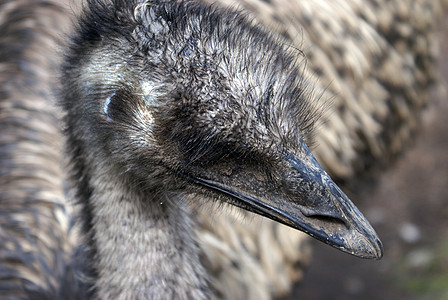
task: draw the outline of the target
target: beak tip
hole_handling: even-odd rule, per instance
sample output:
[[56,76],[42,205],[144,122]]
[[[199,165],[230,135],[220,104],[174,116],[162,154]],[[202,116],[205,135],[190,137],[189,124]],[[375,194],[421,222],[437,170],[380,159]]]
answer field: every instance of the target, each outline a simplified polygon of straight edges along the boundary
[[370,238],[370,239],[363,235],[359,235],[355,238],[351,238],[346,244],[345,247],[349,253],[362,258],[378,260],[383,257],[383,247],[382,243],[378,237]]
[[380,260],[383,256],[384,250],[382,242],[378,239],[376,240],[375,249],[377,251],[373,252],[375,253],[375,257],[374,255],[373,259],[378,260]]

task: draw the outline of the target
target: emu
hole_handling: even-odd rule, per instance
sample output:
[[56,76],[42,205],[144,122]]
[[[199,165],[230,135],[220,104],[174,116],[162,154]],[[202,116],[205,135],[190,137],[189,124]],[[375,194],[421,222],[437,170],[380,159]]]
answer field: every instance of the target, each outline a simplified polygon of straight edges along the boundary
[[[91,0],[80,18],[64,64],[61,94],[71,175],[66,178],[60,142],[60,115],[56,108],[46,106],[54,78],[36,78],[34,73],[19,83],[46,84],[39,96],[43,101],[2,102],[2,128],[6,131],[2,148],[2,207],[7,208],[2,216],[2,248],[0,276],[0,289],[15,295],[36,295],[51,298],[62,295],[77,296],[148,298],[209,298],[213,292],[222,293],[214,287],[204,266],[194,232],[196,214],[214,212],[216,207],[202,208],[212,202],[229,203],[303,231],[335,247],[362,257],[379,258],[382,254],[382,246],[373,229],[345,195],[321,168],[308,149],[322,107],[315,92],[314,79],[305,72],[304,59],[281,41],[239,14],[198,4],[156,1],[138,2],[113,1],[109,3]],[[80,234],[64,216],[83,216],[83,228]],[[56,243],[49,243],[31,227],[41,227],[47,227],[46,235]],[[78,200],[82,209],[78,213],[66,202],[68,197]],[[60,61],[50,59],[42,68],[56,69]],[[34,243],[42,247],[36,252],[28,250]],[[38,275],[42,270],[52,273],[44,279]],[[17,232],[24,241],[23,245],[15,243]],[[8,53],[8,57],[19,56],[24,53]],[[57,33],[50,44],[59,42]],[[78,234],[84,237],[80,247]],[[42,161],[32,161],[37,155]]]

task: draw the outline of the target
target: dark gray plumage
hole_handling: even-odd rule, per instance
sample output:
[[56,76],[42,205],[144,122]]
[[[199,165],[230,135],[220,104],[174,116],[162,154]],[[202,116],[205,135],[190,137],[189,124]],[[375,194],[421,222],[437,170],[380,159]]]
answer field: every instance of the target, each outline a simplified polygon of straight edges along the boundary
[[[302,230],[317,238],[345,251],[364,257],[377,258],[382,256],[382,246],[370,225],[319,166],[305,145],[318,117],[318,106],[299,66],[300,60],[287,51],[279,41],[249,23],[243,16],[223,10],[219,11],[198,4],[154,1],[129,3],[114,1],[112,5],[94,1],[81,20],[64,68],[63,98],[68,146],[74,168],[74,180],[77,186],[77,197],[82,203],[96,292],[102,298],[118,297],[208,298],[207,275],[199,260],[199,250],[195,244],[190,213],[184,194],[197,195],[191,204],[201,206],[211,200],[221,200],[260,214]],[[129,271],[140,275],[128,280]]]
[[[41,237],[49,253],[63,253],[53,262],[51,257],[39,258],[39,250],[28,252],[12,263],[9,255],[21,246],[9,243],[2,247],[8,255],[1,255],[0,287],[11,294],[56,297],[86,297],[78,293],[57,284],[64,281],[90,286],[90,293],[99,297],[173,297],[208,298],[211,294],[209,275],[203,266],[194,234],[195,217],[202,219],[206,213],[196,217],[195,209],[214,200],[221,200],[272,218],[304,231],[339,248],[367,257],[381,256],[381,246],[374,232],[356,209],[318,166],[305,145],[311,137],[322,107],[316,99],[321,95],[315,88],[315,79],[306,75],[303,55],[237,14],[192,3],[184,4],[153,1],[138,3],[92,1],[81,18],[64,65],[61,106],[65,111],[67,149],[71,157],[72,179],[83,216],[88,271],[76,270],[85,249],[79,247],[80,256],[73,252],[79,239],[69,223],[64,223],[60,215],[76,215],[65,202],[68,190],[64,189],[61,149],[59,144],[51,146],[48,158],[36,161],[33,170],[45,169],[53,158],[59,163],[48,178],[58,178],[51,190],[56,191],[56,209],[50,204],[47,229],[60,228],[64,229]],[[28,212],[32,221],[41,219],[32,210],[23,209],[19,199],[19,212],[9,211],[3,222],[26,233],[35,229],[22,219]],[[45,283],[17,270],[22,266],[37,266],[36,275],[48,269],[58,269]],[[0,191],[14,191],[7,177],[20,182],[13,170],[24,161],[19,151],[12,169],[5,168],[6,180]],[[56,110],[46,107],[52,94],[41,97],[44,106],[34,114],[59,116]],[[60,140],[58,118],[50,117],[48,136]],[[10,155],[9,144],[16,145],[13,137],[0,148]],[[43,149],[46,138],[34,140],[36,148]],[[42,5],[49,8],[49,15],[57,15],[58,6]],[[53,35],[47,49],[59,42]],[[211,282],[219,296],[225,291]],[[45,91],[54,89],[52,77]],[[1,126],[8,127],[8,119],[0,119]],[[60,62],[55,60],[47,69],[54,69]],[[31,191],[33,204],[40,203]],[[34,109],[25,101],[25,111]],[[38,122],[30,122],[32,128],[39,128]],[[9,207],[6,196],[1,206]],[[33,248],[34,239],[25,238]],[[23,166],[25,172],[34,173]],[[77,290],[77,284],[69,287]]]

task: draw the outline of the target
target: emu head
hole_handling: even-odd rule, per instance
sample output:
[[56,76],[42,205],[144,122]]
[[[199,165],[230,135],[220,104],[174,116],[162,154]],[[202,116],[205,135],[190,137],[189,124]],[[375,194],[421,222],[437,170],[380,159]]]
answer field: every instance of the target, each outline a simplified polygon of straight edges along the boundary
[[298,229],[332,246],[361,257],[379,259],[382,255],[382,245],[373,228],[347,197],[336,185],[319,165],[307,147],[320,107],[301,70],[300,64],[303,57],[291,55],[281,42],[254,25],[246,18],[238,14],[189,3],[150,1],[134,3],[115,1],[110,5],[92,1],[89,11],[81,18],[79,33],[72,44],[64,72],[64,99],[62,104],[67,113],[69,142],[77,158],[82,159],[85,170],[100,163],[116,170],[115,176],[120,176],[137,189],[156,195],[160,193],[181,193],[198,194],[207,199],[224,201]]

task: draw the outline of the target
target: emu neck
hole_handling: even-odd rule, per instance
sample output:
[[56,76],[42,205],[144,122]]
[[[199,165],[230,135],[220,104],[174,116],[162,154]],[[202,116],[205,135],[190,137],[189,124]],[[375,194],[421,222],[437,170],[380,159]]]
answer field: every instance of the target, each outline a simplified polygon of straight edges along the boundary
[[113,178],[102,175],[90,179],[94,190],[89,201],[92,212],[92,226],[90,236],[93,240],[96,247],[96,256],[92,262],[98,277],[95,282],[97,297],[103,299],[205,299],[210,298],[205,278],[205,272],[199,260],[198,250],[193,237],[193,225],[187,208],[182,206],[182,201],[164,196],[157,198],[131,191],[124,184]]

